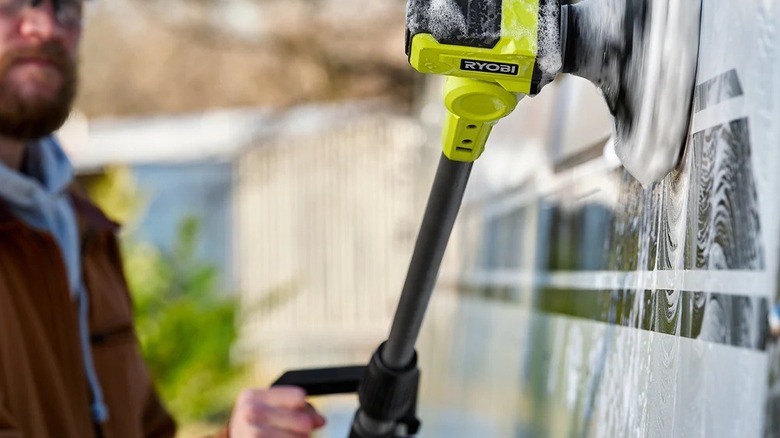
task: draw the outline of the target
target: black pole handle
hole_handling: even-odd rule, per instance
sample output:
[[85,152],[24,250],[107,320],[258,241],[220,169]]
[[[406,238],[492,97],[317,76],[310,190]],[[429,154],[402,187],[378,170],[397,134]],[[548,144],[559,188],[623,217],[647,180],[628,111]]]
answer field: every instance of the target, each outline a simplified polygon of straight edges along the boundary
[[416,409],[419,378],[415,345],[438,274],[440,265],[461,204],[473,163],[452,161],[442,154],[413,253],[412,258],[388,339],[374,353],[368,366],[311,369],[287,372],[272,385],[292,385],[301,387],[310,395],[319,395],[358,392],[360,405],[355,415],[349,434],[349,438],[392,438],[416,435],[421,424],[416,415]]
[[287,371],[270,386],[293,386],[302,387],[308,396],[315,396],[335,394],[355,393],[366,372],[367,366],[362,365],[358,366],[346,366],[342,367],[309,369]]

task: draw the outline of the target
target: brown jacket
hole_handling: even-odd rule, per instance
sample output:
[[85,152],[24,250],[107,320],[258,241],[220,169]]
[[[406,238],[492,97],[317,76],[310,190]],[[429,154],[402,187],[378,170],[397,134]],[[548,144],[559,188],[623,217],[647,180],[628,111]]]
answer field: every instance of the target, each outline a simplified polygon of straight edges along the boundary
[[[0,201],[0,437],[49,438],[86,438],[98,436],[90,416],[90,398],[78,337],[77,307],[70,295],[64,263],[52,235],[33,229],[11,215],[7,207]],[[117,226],[83,197],[74,193],[73,198],[82,241],[82,269],[90,304],[89,321],[94,362],[109,412],[109,421],[101,426],[104,438],[172,437],[176,426],[161,404],[142,359],[133,326],[132,305],[124,275],[116,236]]]

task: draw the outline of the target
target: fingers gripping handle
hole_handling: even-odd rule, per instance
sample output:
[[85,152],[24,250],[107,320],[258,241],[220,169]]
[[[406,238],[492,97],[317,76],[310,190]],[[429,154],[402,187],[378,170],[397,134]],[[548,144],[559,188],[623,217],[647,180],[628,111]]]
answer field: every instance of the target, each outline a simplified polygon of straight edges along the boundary
[[449,76],[446,80],[444,90],[444,102],[448,111],[443,130],[443,152],[450,160],[465,162],[475,161],[482,153],[493,125],[500,119],[512,112],[517,105],[518,99],[514,93],[508,91],[496,83],[466,78]]

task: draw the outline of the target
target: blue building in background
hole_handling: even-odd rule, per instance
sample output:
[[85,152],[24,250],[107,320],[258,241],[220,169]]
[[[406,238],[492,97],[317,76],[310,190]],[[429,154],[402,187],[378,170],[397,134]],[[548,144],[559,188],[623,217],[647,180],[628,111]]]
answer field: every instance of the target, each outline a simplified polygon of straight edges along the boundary
[[234,165],[243,150],[249,147],[262,137],[270,123],[268,111],[260,109],[240,109],[188,114],[93,121],[83,127],[83,135],[72,135],[77,129],[66,126],[62,140],[79,175],[100,175],[113,166],[123,166],[130,170],[137,197],[141,199],[140,212],[131,223],[123,224],[130,239],[152,244],[164,253],[170,253],[175,245],[180,226],[188,219],[195,219],[199,225],[195,258],[214,267],[219,271],[220,289],[233,293],[237,288],[234,264]]
[[185,219],[196,218],[199,224],[198,243],[195,256],[200,260],[216,267],[221,274],[221,285],[223,290],[232,291],[236,288],[231,274],[233,265],[232,250],[232,201],[233,197],[232,176],[232,164],[228,162],[215,162],[202,161],[198,162],[173,164],[139,164],[131,167],[138,189],[145,201],[144,210],[139,222],[133,227],[132,236],[142,241],[151,243],[164,252],[172,252],[178,230]]

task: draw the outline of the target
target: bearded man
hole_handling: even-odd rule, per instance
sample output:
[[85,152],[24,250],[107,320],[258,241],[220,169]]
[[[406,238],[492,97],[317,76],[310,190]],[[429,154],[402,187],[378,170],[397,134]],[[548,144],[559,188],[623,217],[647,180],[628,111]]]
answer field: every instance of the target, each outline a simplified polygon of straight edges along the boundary
[[[174,436],[176,424],[161,404],[141,356],[132,321],[132,304],[123,272],[117,236],[118,227],[73,187],[73,169],[53,134],[67,119],[77,90],[77,54],[82,28],[83,0],[0,0],[0,437],[124,438]],[[232,437],[305,437],[325,422],[306,402],[303,391],[294,387],[265,389],[247,389],[239,395],[228,427],[219,434]]]

